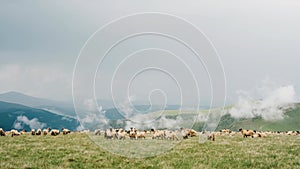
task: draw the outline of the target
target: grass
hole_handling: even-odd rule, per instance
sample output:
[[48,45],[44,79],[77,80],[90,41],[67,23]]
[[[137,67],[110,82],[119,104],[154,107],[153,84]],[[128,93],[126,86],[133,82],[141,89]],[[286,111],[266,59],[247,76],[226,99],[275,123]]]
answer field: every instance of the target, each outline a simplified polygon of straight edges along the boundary
[[[293,168],[300,168],[300,136],[269,136],[266,138],[247,138],[245,139],[239,134],[235,136],[217,136],[215,142],[208,141],[200,144],[197,137],[177,142],[175,146],[165,153],[156,156],[143,158],[128,158],[116,155],[108,152],[103,148],[94,143],[86,134],[73,133],[69,135],[60,135],[55,137],[47,136],[38,136],[24,135],[17,137],[0,137],[0,169],[13,168],[198,168]],[[123,141],[113,140],[104,140],[103,136],[99,136],[99,142],[103,141],[102,146],[105,145],[115,145],[115,143],[126,144],[123,149],[134,147],[137,144],[150,144],[159,146],[158,142],[170,144],[171,140],[156,141],[158,140],[127,140]]]

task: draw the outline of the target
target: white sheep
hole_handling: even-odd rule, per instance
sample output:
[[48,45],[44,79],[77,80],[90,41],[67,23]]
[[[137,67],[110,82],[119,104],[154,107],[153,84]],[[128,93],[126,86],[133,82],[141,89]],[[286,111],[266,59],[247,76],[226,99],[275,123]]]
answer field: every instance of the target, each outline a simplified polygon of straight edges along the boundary
[[60,133],[60,131],[56,129],[52,129],[50,132],[50,135],[55,136],[59,135]]
[[41,129],[37,129],[36,133],[34,134],[37,135],[41,135],[42,134],[42,130]]
[[5,131],[1,128],[0,129],[0,136],[6,136],[6,135]]
[[62,128],[63,135],[65,135],[70,133],[72,132],[68,129]]
[[21,133],[14,129],[12,129],[11,132],[11,137],[16,136],[20,136],[21,134]]

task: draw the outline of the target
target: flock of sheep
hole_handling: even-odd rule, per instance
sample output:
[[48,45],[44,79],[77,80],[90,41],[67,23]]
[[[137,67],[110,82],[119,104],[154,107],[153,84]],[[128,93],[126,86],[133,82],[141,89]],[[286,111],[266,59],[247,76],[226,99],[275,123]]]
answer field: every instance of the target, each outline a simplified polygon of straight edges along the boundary
[[188,129],[182,128],[181,127],[179,131],[165,130],[157,130],[153,129],[149,130],[144,130],[140,131],[135,128],[130,128],[130,130],[118,129],[116,129],[110,128],[105,130],[97,129],[94,132],[95,135],[102,135],[107,139],[115,139],[122,140],[126,138],[133,139],[146,139],[146,137],[153,139],[179,140],[179,137],[186,139],[190,137],[194,137],[200,134],[207,136],[207,140],[215,141],[216,136],[221,135],[226,135],[233,136],[239,134],[241,134],[244,138],[248,137],[257,138],[263,138],[268,136],[269,135],[300,135],[299,131],[278,132],[268,131],[264,132],[260,131],[252,130],[239,129],[239,131],[232,131],[229,129],[225,129],[215,132],[198,132],[192,129]]
[[[198,132],[192,129],[181,128],[177,131],[167,130],[169,129],[161,130],[154,129],[148,130],[143,130],[141,131],[133,127],[128,130],[120,129],[116,129],[110,128],[105,130],[97,129],[94,131],[94,135],[104,135],[104,138],[108,139],[112,139],[123,140],[127,138],[132,139],[146,139],[146,137],[152,139],[179,140],[179,137],[186,139],[190,137],[194,137],[200,134],[206,135],[208,140],[215,141],[216,136],[221,135],[228,135],[233,136],[239,133],[241,133],[244,138],[248,137],[257,138],[255,137],[263,138],[269,135],[300,135],[300,131],[276,132],[272,132],[270,131],[266,132],[251,130],[239,129],[239,131],[232,131],[229,129],[225,129],[215,132]],[[10,137],[19,136],[28,133],[32,135],[47,135],[56,136],[62,133],[64,136],[72,132],[68,129],[62,128],[61,130],[48,128],[46,129],[36,129],[38,130],[33,129],[29,132],[24,130],[20,131],[13,129],[10,131],[5,131],[0,127],[0,136],[12,136]],[[83,133],[91,133],[88,129],[80,132]]]
[[60,134],[60,133],[64,133],[62,134],[65,135],[70,133],[72,132],[68,129],[62,128],[61,131],[57,129],[51,129],[49,128],[41,130],[43,129],[36,129],[38,130],[33,129],[29,132],[28,132],[25,130],[20,131],[20,132],[14,129],[13,129],[9,131],[4,131],[1,127],[0,129],[0,136],[8,136],[10,135],[11,137],[18,136],[28,133],[30,133],[32,135],[48,135],[48,134],[52,136],[56,136]]
[[[178,131],[166,130],[159,130],[153,129],[146,131],[148,130],[144,130],[140,131],[135,128],[131,127],[130,130],[119,129],[115,129],[111,128],[104,130],[96,129],[94,133],[96,135],[104,135],[104,138],[109,139],[117,139],[121,140],[127,138],[125,137],[132,139],[146,139],[146,137],[150,137],[153,139],[162,139],[175,140],[179,140],[178,135]],[[195,130],[191,129],[187,129],[181,128],[180,131],[181,134],[184,139],[191,137],[197,136],[197,132]]]

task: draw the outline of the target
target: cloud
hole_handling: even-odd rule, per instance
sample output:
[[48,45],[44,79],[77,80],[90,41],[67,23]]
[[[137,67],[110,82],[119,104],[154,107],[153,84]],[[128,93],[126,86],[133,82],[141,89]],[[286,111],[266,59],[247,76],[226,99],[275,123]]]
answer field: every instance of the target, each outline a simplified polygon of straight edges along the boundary
[[48,125],[46,123],[38,122],[40,121],[36,118],[34,118],[30,120],[25,116],[21,116],[23,115],[19,116],[18,115],[16,122],[14,124],[14,128],[18,129],[22,129],[24,125],[28,125],[31,129],[33,129],[43,128]]
[[49,98],[57,99],[61,99],[61,97],[67,96],[66,91],[71,91],[71,75],[68,74],[60,68],[56,66],[50,65],[31,65],[9,64],[4,64],[6,65],[1,65],[0,70],[0,91],[6,91],[17,90],[21,92],[35,96]]
[[[269,83],[264,82],[264,85],[260,87],[255,89],[251,92],[243,91],[239,91],[239,99],[236,105],[230,109],[228,113],[233,117],[238,119],[241,118],[248,118],[261,117],[265,120],[269,120],[273,121],[276,120],[280,120],[284,118],[284,113],[287,109],[292,108],[294,104],[291,104],[296,102],[296,93],[293,85],[277,86],[273,83]],[[258,93],[261,99],[257,99],[252,96],[254,93]]]

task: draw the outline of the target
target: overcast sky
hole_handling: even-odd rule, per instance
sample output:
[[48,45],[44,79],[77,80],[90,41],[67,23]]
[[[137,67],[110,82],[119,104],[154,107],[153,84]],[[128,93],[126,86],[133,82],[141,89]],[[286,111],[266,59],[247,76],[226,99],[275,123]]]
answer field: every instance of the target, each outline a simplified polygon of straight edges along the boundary
[[[152,1],[147,3],[139,1],[65,1],[0,1],[0,12],[0,92],[13,91],[18,91],[34,96],[62,100],[72,100],[72,76],[75,63],[80,50],[88,38],[98,29],[112,20],[135,13],[148,12],[159,12],[166,13],[183,18],[197,27],[208,37],[215,47],[220,57],[226,74],[227,90],[227,103],[237,101],[238,96],[236,92],[242,90],[247,91],[261,85],[266,79],[278,85],[293,85],[299,97],[300,87],[299,71],[300,59],[300,2],[296,0],[269,0],[227,1],[214,0],[185,2],[175,1]],[[120,49],[107,56],[108,58],[98,70],[100,72],[96,76],[96,84],[97,98],[106,99],[111,99],[109,88],[100,87],[102,82],[110,78],[115,70],[115,66],[132,51],[128,50],[137,46],[141,49],[157,47],[170,50],[174,49],[179,53],[184,50],[167,40],[159,39],[150,36],[125,43]],[[171,99],[180,97],[179,90],[171,76],[164,73],[154,74],[147,72],[143,75],[138,77],[136,82],[131,85],[137,89],[129,95],[137,101],[144,100],[147,93],[154,89],[166,90],[171,103],[178,103],[177,99]],[[150,53],[144,53],[142,59],[135,55],[137,59],[129,65],[144,65],[139,68],[159,63],[168,63],[163,65],[176,75],[179,82],[184,83],[183,87],[191,90],[185,92],[185,97],[195,99],[193,93],[195,86],[189,86],[192,76],[188,77],[188,69],[181,68],[176,61],[169,61],[173,58],[168,54],[158,54],[154,52]],[[200,78],[196,76],[200,86],[201,98],[205,103],[209,103],[210,93],[208,79],[205,74],[205,69],[191,60],[187,59],[187,63]],[[113,93],[122,99],[127,86],[126,82],[120,81],[113,83]],[[130,69],[125,67],[116,73],[116,80],[127,78],[127,74],[137,73],[137,69]],[[162,94],[158,90],[154,90],[153,101],[162,102]],[[190,33],[183,28],[182,33]],[[81,64],[89,68],[89,63]],[[90,62],[99,63],[99,59]],[[93,77],[95,72],[90,72]],[[168,29],[172,30],[172,24]],[[160,56],[160,60],[155,57]],[[178,56],[182,58],[188,57]]]

